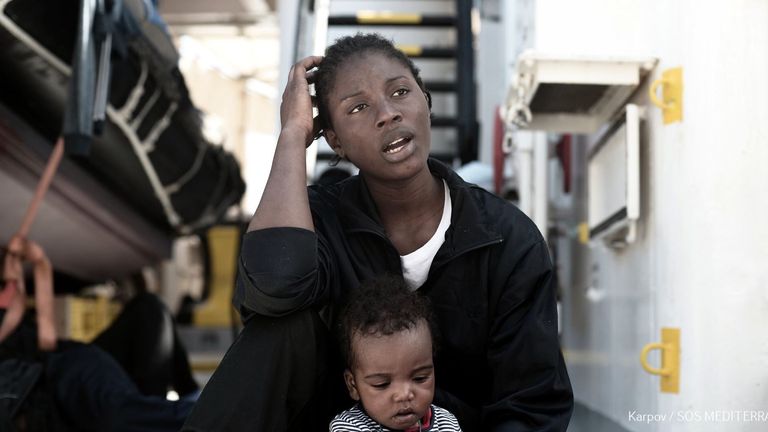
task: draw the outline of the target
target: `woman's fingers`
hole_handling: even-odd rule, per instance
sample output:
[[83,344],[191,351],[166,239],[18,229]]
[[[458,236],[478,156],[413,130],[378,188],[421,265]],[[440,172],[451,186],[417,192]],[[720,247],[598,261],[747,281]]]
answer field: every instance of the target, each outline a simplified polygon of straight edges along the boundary
[[291,78],[298,80],[306,81],[308,85],[315,82],[315,76],[317,72],[317,68],[323,60],[323,58],[319,56],[310,56],[302,59],[294,65],[291,71]]
[[321,56],[309,56],[302,59],[297,62],[295,66],[300,66],[306,71],[318,66],[324,58]]
[[310,71],[319,65],[323,58],[319,56],[311,56],[302,59],[293,65],[289,74],[289,79],[283,94],[283,98],[280,111],[282,127],[301,130],[307,136],[308,140],[307,144],[311,143],[313,138],[316,134],[313,119],[313,110],[314,102],[313,97],[310,93],[309,85],[314,81],[315,71]]
[[316,68],[324,58],[319,56],[311,56],[303,59],[293,65],[289,73],[289,79],[286,88],[286,93],[290,88],[303,89],[308,89],[309,84],[313,83],[317,72],[310,70]]
[[317,67],[320,63],[324,57],[318,56],[311,56],[301,59],[298,63],[294,64],[289,74],[290,78],[300,80],[309,80],[314,76],[314,72],[307,72],[312,69]]
[[313,69],[309,71],[308,71],[305,76],[308,83],[311,84],[315,83],[317,73],[317,69]]

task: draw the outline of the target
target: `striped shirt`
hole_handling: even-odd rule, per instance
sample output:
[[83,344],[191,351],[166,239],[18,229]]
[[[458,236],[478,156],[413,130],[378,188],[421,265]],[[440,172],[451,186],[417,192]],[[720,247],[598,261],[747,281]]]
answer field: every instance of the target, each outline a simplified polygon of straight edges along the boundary
[[[345,411],[337,415],[330,424],[329,429],[330,432],[390,432],[391,430],[381,425],[372,419],[361,409],[359,403],[352,408]],[[448,411],[435,405],[431,405],[432,415],[428,426],[421,431],[424,432],[461,432],[461,429],[455,416]]]

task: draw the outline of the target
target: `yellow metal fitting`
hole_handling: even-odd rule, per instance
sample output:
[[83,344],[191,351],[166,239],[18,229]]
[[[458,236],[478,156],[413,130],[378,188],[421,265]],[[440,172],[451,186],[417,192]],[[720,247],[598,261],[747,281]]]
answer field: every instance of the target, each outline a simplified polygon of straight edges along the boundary
[[421,15],[413,13],[403,13],[384,11],[359,11],[356,15],[359,24],[417,24],[421,23],[422,19]]
[[396,45],[397,50],[398,49],[408,56],[411,57],[416,57],[421,56],[422,52],[422,47],[415,45],[401,45],[400,44]]
[[[681,67],[666,70],[662,73],[662,77],[654,81],[649,88],[649,96],[653,104],[662,109],[663,117],[663,123],[666,124],[682,121],[683,113],[683,71]],[[662,85],[662,100],[658,99],[657,88]]]
[[580,243],[583,244],[588,244],[590,238],[589,227],[587,222],[583,222],[578,225],[578,238]]
[[[643,369],[652,374],[661,376],[660,391],[666,393],[679,393],[680,361],[680,329],[674,328],[661,328],[662,342],[651,343],[644,346],[640,355],[640,361]],[[655,349],[661,350],[661,368],[654,368],[648,362],[647,357],[649,352]]]

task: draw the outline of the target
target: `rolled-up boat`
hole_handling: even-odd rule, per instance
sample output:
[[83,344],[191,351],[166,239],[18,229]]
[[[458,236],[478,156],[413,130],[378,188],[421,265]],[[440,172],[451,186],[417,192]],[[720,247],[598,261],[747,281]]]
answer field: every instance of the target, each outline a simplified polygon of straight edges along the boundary
[[[203,133],[203,115],[192,102],[177,63],[178,55],[150,2],[137,0],[109,2],[112,21],[94,19],[94,29],[110,33],[112,48],[110,55],[106,116],[93,133],[86,151],[71,152],[65,157],[29,235],[45,247],[55,267],[68,274],[88,281],[122,276],[169,256],[172,238],[200,230],[222,221],[228,209],[240,202],[245,188],[237,161],[217,143],[210,142]],[[6,243],[23,216],[43,166],[57,137],[61,135],[65,117],[73,114],[71,89],[72,77],[79,66],[76,61],[83,11],[100,3],[95,0],[0,0],[0,176],[4,201],[0,242]]]

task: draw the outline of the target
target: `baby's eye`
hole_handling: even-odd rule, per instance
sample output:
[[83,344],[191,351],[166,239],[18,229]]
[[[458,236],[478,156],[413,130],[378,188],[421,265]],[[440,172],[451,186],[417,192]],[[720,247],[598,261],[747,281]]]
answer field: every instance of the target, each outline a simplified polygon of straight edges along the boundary
[[393,94],[393,96],[402,96],[410,92],[409,91],[409,90],[405,88],[403,88],[396,90]]
[[425,375],[423,376],[417,376],[413,378],[415,382],[419,383],[423,383],[427,381],[430,377],[429,375]]
[[356,113],[367,107],[367,104],[359,104],[355,106],[350,110],[350,113]]
[[384,383],[371,384],[371,386],[377,389],[384,389],[388,387],[389,383],[387,382],[382,382]]

